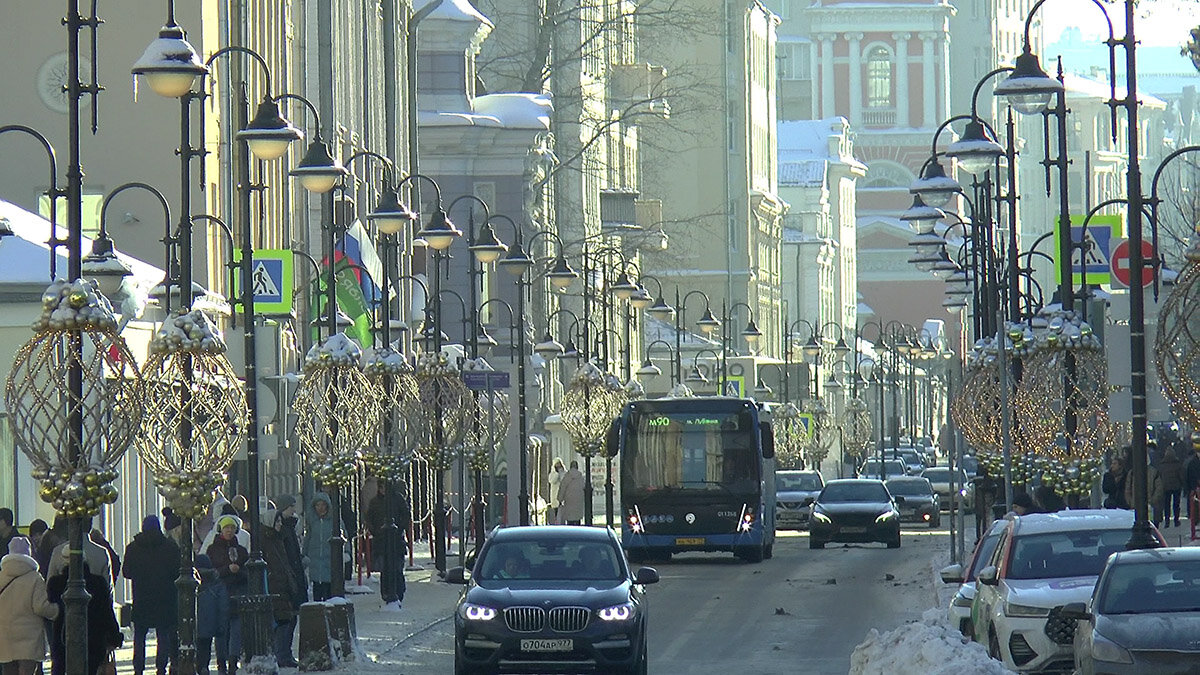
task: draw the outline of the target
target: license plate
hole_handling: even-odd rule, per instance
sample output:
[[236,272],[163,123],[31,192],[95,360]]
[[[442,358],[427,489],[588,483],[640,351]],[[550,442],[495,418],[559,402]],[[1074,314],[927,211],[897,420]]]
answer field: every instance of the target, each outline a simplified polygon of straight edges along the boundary
[[520,646],[522,651],[537,652],[560,652],[571,651],[573,648],[573,639],[521,639]]
[[678,538],[674,541],[677,546],[683,546],[704,545],[705,539],[701,537],[697,538]]
[[867,530],[867,528],[863,526],[855,526],[853,527],[845,527],[841,528],[842,532],[850,534],[865,533]]

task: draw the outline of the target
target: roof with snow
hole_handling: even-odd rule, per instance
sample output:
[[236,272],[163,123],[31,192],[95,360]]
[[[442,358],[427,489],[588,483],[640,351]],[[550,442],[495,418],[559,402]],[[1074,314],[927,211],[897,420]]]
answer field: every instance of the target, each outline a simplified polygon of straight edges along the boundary
[[[1064,85],[1068,94],[1068,98],[1077,97],[1095,98],[1108,101],[1112,93],[1109,83],[1073,73],[1064,73]],[[1139,86],[1138,99],[1142,104],[1157,107],[1166,107],[1165,101],[1147,93]],[[1126,89],[1123,82],[1118,82],[1115,95],[1119,98],[1125,95]]]
[[[489,27],[494,27],[491,21],[481,13],[467,0],[443,0],[442,4],[429,15],[430,18],[437,18],[450,20],[481,23]],[[435,0],[413,0],[414,11],[419,11]]]
[[422,110],[418,112],[419,125],[433,127],[469,126],[500,128],[545,130],[549,128],[552,105],[550,97],[545,95],[526,93],[500,93],[476,97],[473,101],[474,112],[454,111],[436,111]]
[[778,182],[780,186],[817,187],[824,185],[829,162],[825,159],[816,158],[807,160],[791,161],[781,161],[778,167]]

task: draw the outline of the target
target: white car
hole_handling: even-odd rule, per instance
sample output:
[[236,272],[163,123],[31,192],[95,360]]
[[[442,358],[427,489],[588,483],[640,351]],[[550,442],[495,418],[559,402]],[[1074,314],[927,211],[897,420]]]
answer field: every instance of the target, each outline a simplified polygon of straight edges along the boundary
[[1087,601],[1110,554],[1124,550],[1133,526],[1133,512],[1126,510],[1098,510],[1084,509],[1013,517],[1003,530],[991,559],[978,573],[972,616],[973,639],[987,646],[989,653],[1009,668],[1024,672],[1069,672],[1074,668],[1073,642],[1075,621],[1054,608],[1070,603]]
[[981,568],[988,564],[996,548],[1001,533],[1007,526],[1007,520],[998,520],[993,522],[985,534],[978,542],[970,559],[965,567],[961,564],[952,564],[942,569],[940,573],[942,581],[947,584],[960,583],[959,587],[951,601],[949,611],[951,622],[967,637],[972,637],[971,610],[976,593],[976,577]]
[[[942,508],[948,510],[952,507],[950,498],[952,473],[950,467],[933,467],[924,469],[919,475],[929,480],[938,496]],[[959,495],[954,501],[969,512],[974,502],[974,486],[964,470],[959,468],[954,483]]]

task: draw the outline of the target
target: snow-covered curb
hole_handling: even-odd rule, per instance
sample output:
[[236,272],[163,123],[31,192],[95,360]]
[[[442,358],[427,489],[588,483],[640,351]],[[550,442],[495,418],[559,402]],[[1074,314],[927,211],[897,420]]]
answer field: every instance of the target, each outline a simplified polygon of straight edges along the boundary
[[893,675],[897,673],[921,673],[925,675],[959,675],[966,672],[975,675],[1004,675],[1013,672],[989,657],[983,646],[968,640],[957,630],[949,626],[947,609],[939,607],[930,609],[923,613],[921,621],[909,623],[883,634],[874,629],[869,632],[865,640],[857,646],[851,656],[850,675]]

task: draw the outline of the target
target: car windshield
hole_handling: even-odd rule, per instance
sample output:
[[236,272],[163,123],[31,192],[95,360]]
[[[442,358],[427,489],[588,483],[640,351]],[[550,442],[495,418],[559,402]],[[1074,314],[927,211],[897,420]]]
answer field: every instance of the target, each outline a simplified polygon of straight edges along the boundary
[[[885,460],[884,467],[889,475],[901,475],[905,474],[905,466],[903,462],[898,460]],[[870,460],[865,464],[863,473],[871,475],[876,475],[880,473],[880,466],[878,460]]]
[[623,576],[616,548],[611,545],[594,541],[566,539],[498,541],[488,548],[479,566],[481,580],[494,581],[517,579],[544,580],[617,580]]
[[932,494],[933,491],[929,481],[922,479],[920,480],[891,480],[887,481],[887,488],[890,493],[894,495],[907,496],[926,496]]
[[823,487],[819,477],[815,474],[777,474],[776,488],[778,492],[797,491],[818,491]]
[[863,483],[852,483],[830,484],[826,486],[817,501],[824,503],[870,502],[886,502],[890,499],[888,493],[882,483],[861,482]]
[[1189,612],[1200,611],[1200,561],[1156,561],[1147,563],[1125,564],[1114,564],[1106,573],[1098,594],[1099,612],[1103,614],[1127,614],[1169,612]]
[[1014,579],[1030,579],[1061,578],[1083,576],[1098,576],[1110,554],[1124,549],[1129,537],[1129,528],[1118,529],[1070,531],[1016,536],[1007,577]]
[[974,581],[979,570],[986,566],[994,553],[1000,538],[999,533],[987,535],[983,538],[978,548],[977,554],[973,559],[965,577],[966,582]]

